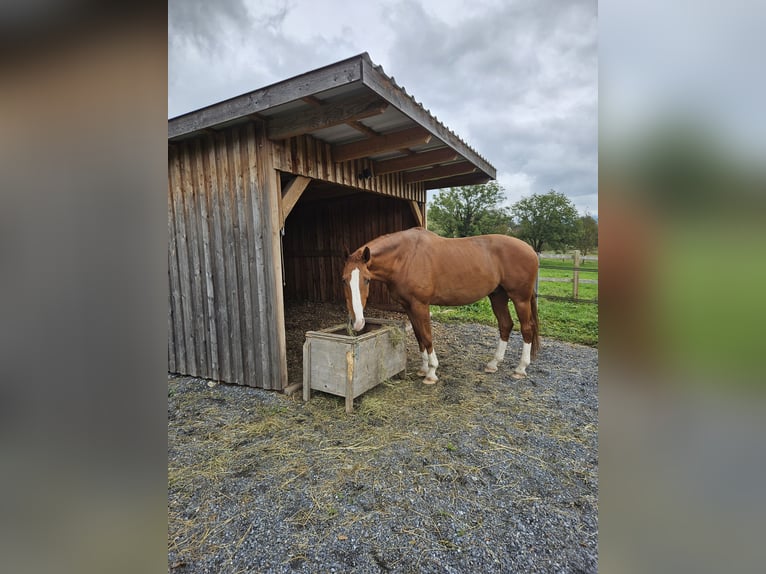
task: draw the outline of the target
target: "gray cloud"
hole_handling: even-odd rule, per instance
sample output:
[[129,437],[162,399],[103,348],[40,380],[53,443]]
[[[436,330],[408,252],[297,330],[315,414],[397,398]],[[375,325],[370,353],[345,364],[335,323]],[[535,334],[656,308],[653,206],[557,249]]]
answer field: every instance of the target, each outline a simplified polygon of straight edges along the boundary
[[[389,15],[390,27],[398,32],[389,55],[398,80],[438,116],[494,164],[500,172],[529,174],[534,181],[532,192],[544,192],[553,187],[579,203],[581,208],[596,212],[595,196],[597,189],[597,50],[596,12],[594,3],[564,4],[557,2],[505,3],[497,10],[477,14],[452,24],[432,20],[414,1],[404,1]],[[507,189],[509,197],[515,194],[513,189]]]
[[429,110],[494,165],[510,199],[518,199],[521,193],[542,192],[554,188],[568,195],[581,210],[597,213],[597,54],[596,3],[592,1],[562,3],[554,0],[526,0],[514,2],[485,0],[372,0],[362,3],[325,0],[320,7],[312,0],[271,1],[231,0],[211,4],[198,0],[172,3],[169,9],[169,110],[171,117],[365,51]]

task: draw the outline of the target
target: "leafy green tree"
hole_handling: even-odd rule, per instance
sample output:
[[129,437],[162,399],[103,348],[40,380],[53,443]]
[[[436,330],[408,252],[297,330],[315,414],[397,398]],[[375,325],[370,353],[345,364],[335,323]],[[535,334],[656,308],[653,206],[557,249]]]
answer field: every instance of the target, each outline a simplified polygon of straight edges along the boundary
[[518,237],[531,244],[538,253],[542,251],[544,245],[551,249],[561,249],[573,244],[576,237],[578,213],[571,201],[562,193],[551,190],[544,194],[534,194],[519,201],[510,208],[515,223],[514,234]]
[[501,186],[496,182],[490,182],[486,184],[467,186],[442,190],[435,195],[428,211],[428,225],[431,230],[445,237],[464,237],[490,233],[502,233],[507,234],[510,218],[507,208],[500,207],[501,202],[505,200],[505,195]]
[[590,215],[585,215],[577,218],[577,231],[574,245],[578,249],[585,255],[598,246],[598,222]]

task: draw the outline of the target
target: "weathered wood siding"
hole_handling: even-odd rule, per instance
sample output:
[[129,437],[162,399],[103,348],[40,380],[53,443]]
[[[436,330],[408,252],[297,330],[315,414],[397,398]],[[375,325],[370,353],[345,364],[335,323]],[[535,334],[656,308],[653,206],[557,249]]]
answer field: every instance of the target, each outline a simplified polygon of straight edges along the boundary
[[366,168],[372,169],[371,162],[367,159],[354,160],[338,163],[332,162],[332,149],[330,145],[314,138],[310,135],[302,135],[286,140],[275,147],[275,167],[282,171],[356,188],[362,190],[419,202],[426,204],[426,193],[421,182],[404,185],[401,173],[396,172],[364,179],[357,176]]
[[[343,299],[339,279],[345,248],[353,249],[376,236],[418,225],[411,206],[425,207],[426,193],[421,184],[405,185],[398,172],[365,179],[357,176],[370,163],[363,159],[336,164],[332,160],[331,147],[305,134],[279,142],[268,141],[264,122],[256,121],[169,144],[168,169],[169,186],[168,199],[169,264],[168,367],[170,372],[269,389],[281,389],[287,385],[286,340],[284,318],[284,298],[327,301]],[[302,197],[285,223],[284,253],[281,245],[282,192],[278,170],[371,192],[312,202]],[[371,302],[390,302],[386,288],[374,285]]]
[[[368,241],[381,235],[409,228],[417,225],[407,201],[371,194],[360,193],[326,200],[312,200],[310,188],[295,207],[286,221],[283,239],[286,299],[307,301],[343,301],[343,291],[340,279],[345,259],[345,248],[353,251]],[[369,301],[378,304],[392,304],[386,288],[377,282],[372,282]]]
[[264,147],[253,123],[169,145],[169,188],[168,201],[169,261],[169,370],[176,373],[265,388],[281,388],[286,380],[286,368],[276,325],[283,321],[280,264],[275,264],[274,253],[278,253],[278,193],[268,167],[262,168]]

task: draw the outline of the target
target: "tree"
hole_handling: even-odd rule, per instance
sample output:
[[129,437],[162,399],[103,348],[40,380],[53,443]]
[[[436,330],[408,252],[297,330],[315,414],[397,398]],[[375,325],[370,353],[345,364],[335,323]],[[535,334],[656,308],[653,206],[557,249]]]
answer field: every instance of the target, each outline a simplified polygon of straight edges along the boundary
[[428,225],[431,230],[443,236],[450,237],[463,237],[491,233],[507,233],[510,217],[506,209],[498,205],[506,198],[502,188],[495,182],[490,182],[486,184],[467,186],[442,190],[436,194],[428,211]]
[[563,194],[551,189],[547,194],[534,194],[517,202],[512,206],[511,211],[516,224],[515,235],[531,244],[537,253],[541,252],[544,245],[551,249],[565,248],[573,243],[576,237],[578,213],[576,209],[570,200]]
[[598,246],[598,222],[590,215],[585,215],[577,218],[577,231],[574,245],[578,249],[585,255],[594,248]]

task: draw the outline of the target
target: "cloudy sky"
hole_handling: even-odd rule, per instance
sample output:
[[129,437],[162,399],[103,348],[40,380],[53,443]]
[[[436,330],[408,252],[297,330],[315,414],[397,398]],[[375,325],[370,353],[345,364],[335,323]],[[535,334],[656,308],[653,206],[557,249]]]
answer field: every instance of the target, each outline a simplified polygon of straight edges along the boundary
[[596,1],[520,0],[301,0],[178,0],[169,2],[169,41],[168,115],[173,117],[364,52],[438,118],[493,164],[510,204],[525,196],[554,189],[567,195],[581,212],[597,215],[597,146],[598,62]]

